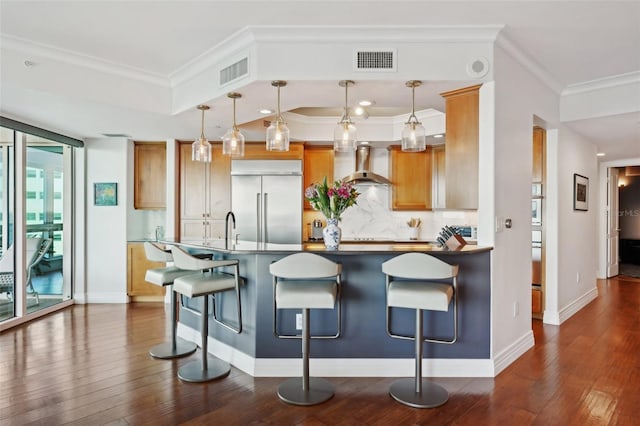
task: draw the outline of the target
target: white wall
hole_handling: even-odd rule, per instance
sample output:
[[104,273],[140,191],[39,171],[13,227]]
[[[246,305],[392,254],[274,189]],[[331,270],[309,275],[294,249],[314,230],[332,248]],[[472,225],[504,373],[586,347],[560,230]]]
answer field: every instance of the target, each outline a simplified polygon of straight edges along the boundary
[[[553,232],[547,229],[547,246],[546,305],[544,315],[544,322],[559,325],[597,296],[596,284],[598,235],[598,217],[599,205],[597,147],[585,138],[565,127],[561,126],[555,135],[547,140],[547,158],[550,171],[547,175],[549,202],[554,210],[547,221],[552,226]],[[589,178],[588,211],[573,211],[573,179],[574,172]]]
[[[494,197],[496,229],[492,257],[492,352],[497,373],[534,344],[531,328],[531,195],[532,173],[532,131],[534,115],[544,118],[548,122],[558,122],[558,96],[515,61],[502,48],[496,47],[494,58],[495,89],[493,95],[495,99],[494,109],[494,186],[480,186],[480,199]],[[507,218],[512,219],[512,229],[504,229],[504,223]],[[487,222],[481,210],[478,217],[481,225]],[[489,238],[485,237],[483,228],[480,236],[485,243]],[[481,92],[481,106],[483,106],[482,97],[490,94]],[[480,134],[491,133],[486,130]]]
[[[85,293],[83,299],[90,303],[125,303],[129,300],[126,295],[127,279],[127,214],[128,182],[133,177],[128,175],[128,146],[131,142],[124,138],[107,138],[103,139],[87,139],[86,145],[86,274]],[[94,195],[94,186],[95,182],[117,182],[118,202],[117,206],[97,206],[93,205]]]

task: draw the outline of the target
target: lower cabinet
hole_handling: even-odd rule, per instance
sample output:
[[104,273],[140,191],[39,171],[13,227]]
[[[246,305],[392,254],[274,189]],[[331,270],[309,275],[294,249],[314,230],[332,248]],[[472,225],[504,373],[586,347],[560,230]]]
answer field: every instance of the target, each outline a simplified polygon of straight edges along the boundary
[[127,289],[127,295],[133,298],[134,301],[162,301],[164,297],[165,291],[164,287],[157,286],[146,282],[145,277],[147,269],[165,267],[164,263],[148,261],[146,257],[143,243],[128,243],[127,248],[128,253],[127,260],[128,266]]
[[542,291],[540,287],[538,286],[533,286],[532,289],[532,314],[542,314]]

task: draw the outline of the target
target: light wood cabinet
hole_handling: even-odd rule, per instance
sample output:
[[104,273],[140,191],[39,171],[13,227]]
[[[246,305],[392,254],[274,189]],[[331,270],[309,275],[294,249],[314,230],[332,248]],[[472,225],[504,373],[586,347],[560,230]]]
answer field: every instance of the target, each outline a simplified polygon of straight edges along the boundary
[[166,267],[164,263],[154,262],[147,260],[143,243],[129,243],[127,247],[127,262],[128,266],[127,289],[127,295],[135,298],[136,301],[160,301],[164,298],[165,291],[164,287],[151,284],[145,281],[145,276],[147,269]]
[[433,165],[432,182],[432,203],[433,209],[442,209],[446,208],[446,180],[445,176],[446,166],[445,151],[446,149],[444,144],[440,145],[436,145],[432,147],[432,161]]
[[446,209],[477,209],[478,205],[479,137],[479,89],[481,84],[440,94],[445,98],[446,106],[446,146],[445,157],[446,169],[445,173],[446,187]]
[[222,155],[222,146],[219,142],[212,144],[212,163],[195,162],[191,160],[191,143],[180,143],[179,151],[180,225],[180,237],[197,239],[217,237],[224,231],[224,219],[227,212],[231,209],[230,189],[230,157]]
[[134,209],[166,209],[166,146],[164,142],[155,143],[141,142],[134,142]]
[[402,152],[400,146],[389,146],[390,175],[390,179],[393,185],[391,189],[392,194],[391,201],[391,210],[431,210],[432,206],[431,194],[432,186],[432,165],[431,148],[429,145],[426,150],[422,152]]
[[[312,183],[321,183],[325,177],[330,184],[334,179],[334,151],[333,146],[306,146],[304,150],[303,178],[304,182],[303,191]],[[305,198],[303,193],[304,205],[304,210],[314,210]]]
[[542,291],[539,287],[536,287],[532,288],[532,314],[542,314],[543,309],[542,304]]
[[237,159],[242,160],[272,160],[276,159],[285,160],[290,159],[288,160],[298,159],[302,160],[304,155],[304,145],[300,142],[291,142],[289,151],[266,151],[266,142],[247,142],[245,145],[245,156]]
[[536,126],[533,129],[533,183],[542,183],[543,179],[543,159],[544,155],[543,152],[544,142],[546,138],[546,133],[545,129]]

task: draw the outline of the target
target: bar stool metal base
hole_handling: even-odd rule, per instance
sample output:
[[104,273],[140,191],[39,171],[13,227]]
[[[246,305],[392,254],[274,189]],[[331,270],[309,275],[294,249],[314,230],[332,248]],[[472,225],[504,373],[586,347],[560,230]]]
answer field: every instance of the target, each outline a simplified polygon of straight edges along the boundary
[[334,396],[334,387],[326,380],[319,378],[309,377],[309,390],[303,390],[303,379],[299,377],[287,380],[278,386],[278,395],[281,400],[287,403],[295,405],[306,406],[314,405],[322,403],[330,399]]
[[175,346],[170,342],[161,343],[153,347],[149,350],[149,355],[154,358],[159,359],[172,359],[184,357],[192,354],[197,350],[197,344],[178,338],[176,342]]
[[416,383],[415,378],[406,378],[394,382],[390,387],[389,393],[392,398],[401,403],[414,408],[434,408],[445,404],[448,400],[448,391],[441,386],[427,380],[422,379],[422,391],[419,393],[416,392]]
[[186,364],[178,369],[178,378],[187,382],[198,383],[210,381],[227,376],[230,372],[230,365],[227,363],[217,358],[209,356],[207,359],[207,368],[203,370],[202,361],[193,361]]

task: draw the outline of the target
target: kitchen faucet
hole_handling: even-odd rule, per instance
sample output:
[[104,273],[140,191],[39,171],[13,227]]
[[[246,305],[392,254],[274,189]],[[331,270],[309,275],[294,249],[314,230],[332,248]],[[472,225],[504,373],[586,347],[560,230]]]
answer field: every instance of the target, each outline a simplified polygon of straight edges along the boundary
[[[230,211],[226,214],[225,221],[225,248],[228,248],[229,237],[228,233],[229,229],[229,219],[231,216],[232,222],[232,231],[236,229],[236,221],[235,216],[232,211]],[[233,231],[231,237],[233,238]]]

